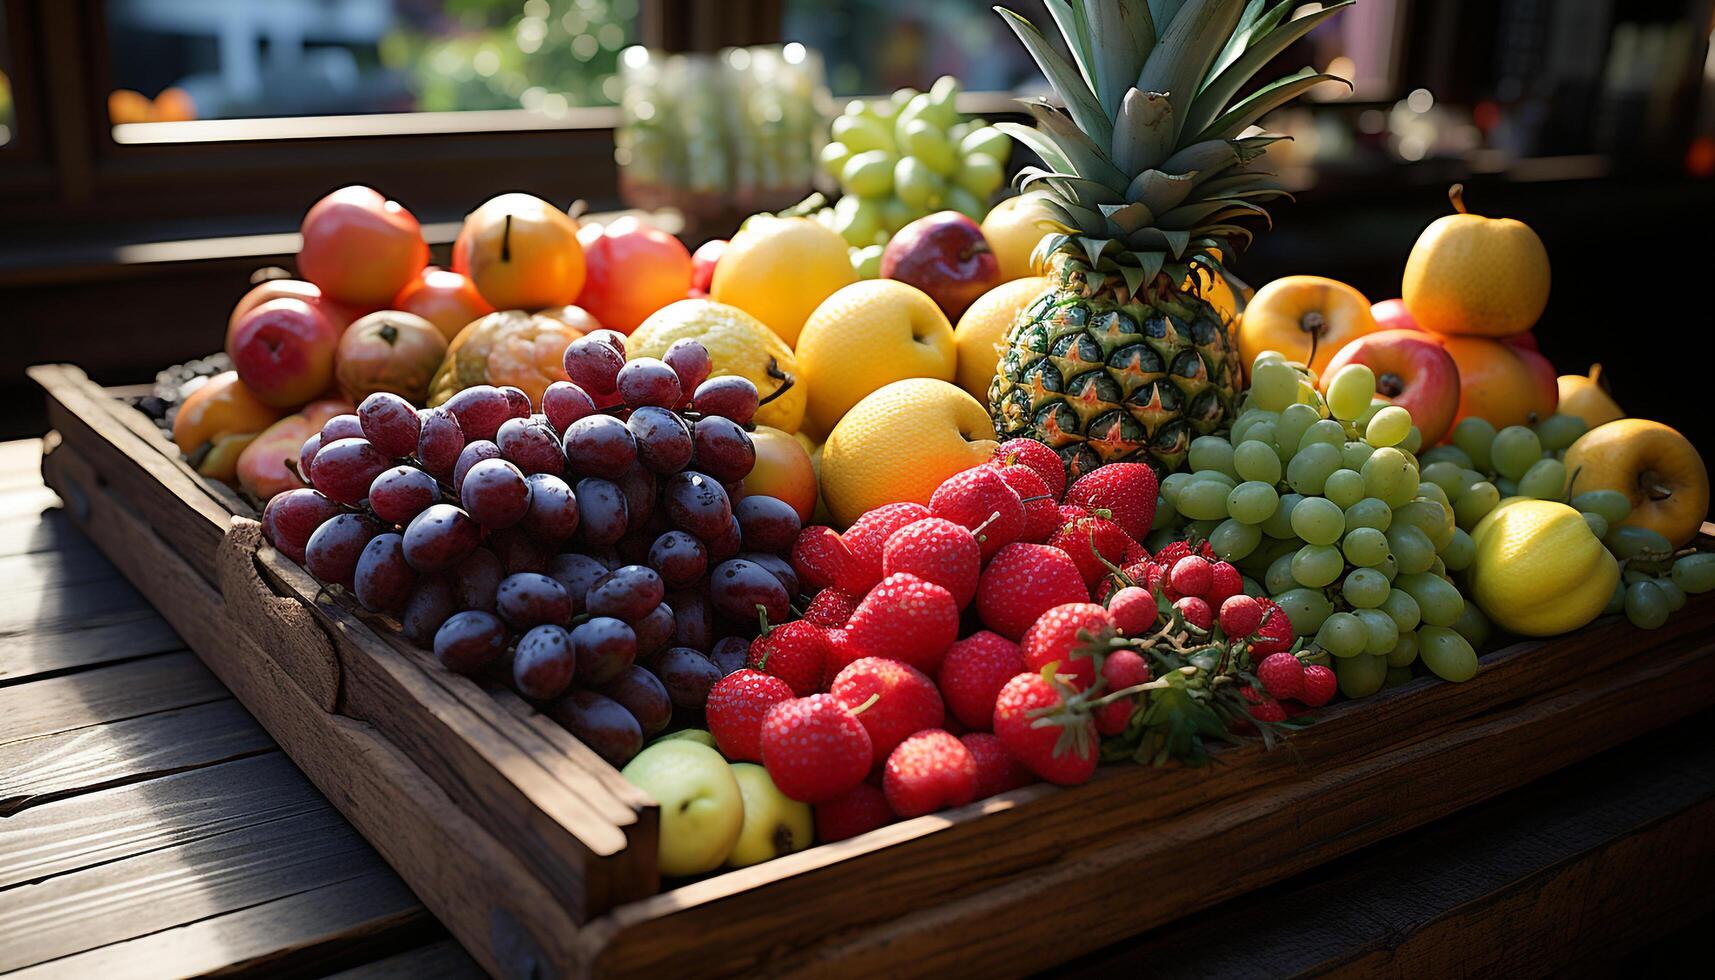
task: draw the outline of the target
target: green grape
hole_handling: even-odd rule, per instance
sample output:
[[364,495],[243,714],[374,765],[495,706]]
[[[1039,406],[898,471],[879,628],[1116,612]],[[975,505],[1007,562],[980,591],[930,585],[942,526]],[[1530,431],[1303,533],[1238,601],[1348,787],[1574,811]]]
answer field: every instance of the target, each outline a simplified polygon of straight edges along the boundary
[[1502,499],[1508,499],[1519,495],[1517,482],[1502,476],[1497,476],[1494,481],[1495,486],[1501,495]]
[[1271,362],[1284,364],[1288,363],[1286,356],[1282,352],[1270,349],[1259,352],[1253,360],[1252,368],[1262,364]]
[[1416,498],[1424,498],[1436,502],[1442,506],[1447,515],[1451,515],[1451,499],[1446,492],[1437,484],[1420,479],[1417,489]]
[[1446,513],[1439,503],[1429,500],[1415,499],[1410,502],[1394,509],[1392,528],[1397,529],[1403,525],[1415,527],[1433,542],[1438,535],[1442,534],[1445,524]]
[[1216,480],[1194,480],[1181,488],[1175,502],[1176,508],[1182,516],[1195,520],[1223,520],[1228,517],[1227,504],[1228,487]]
[[1187,521],[1182,528],[1185,538],[1192,541],[1206,540],[1216,527],[1221,523],[1221,519],[1200,519]]
[[1443,444],[1431,447],[1422,453],[1420,459],[1425,466],[1438,462],[1449,462],[1458,467],[1468,469],[1473,467],[1473,462],[1467,454],[1456,446],[1448,444]]
[[1447,578],[1448,573],[1444,562],[1438,553],[1432,560],[1428,573],[1441,578]]
[[1398,447],[1410,454],[1414,455],[1422,448],[1423,440],[1421,430],[1415,425],[1411,425],[1408,429],[1405,438],[1398,443]]
[[1551,451],[1565,450],[1573,444],[1588,428],[1583,419],[1576,416],[1565,415],[1556,413],[1539,423],[1535,429],[1544,450]]
[[1187,459],[1189,467],[1195,471],[1218,471],[1237,479],[1237,474],[1233,467],[1234,448],[1226,439],[1213,435],[1198,437],[1191,442]]
[[1363,623],[1354,613],[1336,612],[1327,616],[1316,633],[1315,642],[1334,656],[1340,658],[1354,657],[1364,652],[1368,637]]
[[1687,594],[1669,577],[1661,577],[1654,580],[1655,586],[1667,597],[1669,612],[1676,612],[1683,608],[1687,601]]
[[1343,555],[1355,566],[1366,568],[1378,565],[1389,556],[1389,544],[1385,534],[1381,531],[1367,526],[1351,527],[1345,535],[1342,544]]
[[1610,528],[1609,534],[1602,541],[1618,559],[1664,560],[1672,554],[1673,548],[1668,539],[1654,530],[1634,525],[1621,524]]
[[1360,414],[1354,422],[1355,427],[1360,431],[1366,428],[1371,419],[1384,408],[1388,407],[1392,403],[1382,398],[1374,398],[1364,412]]
[[1343,509],[1351,506],[1365,497],[1364,483],[1361,474],[1352,470],[1342,468],[1329,475],[1324,484],[1322,495]]
[[1176,521],[1179,515],[1173,503],[1158,493],[1157,505],[1151,520],[1150,530],[1154,531],[1169,527]]
[[1291,522],[1291,516],[1299,502],[1305,499],[1302,495],[1290,492],[1281,496],[1276,511],[1261,524],[1264,533],[1274,539],[1293,539],[1298,536]]
[[1609,532],[1610,526],[1605,518],[1594,512],[1582,512],[1581,515],[1594,536],[1600,539],[1605,538]]
[[1486,473],[1491,470],[1491,446],[1497,435],[1495,426],[1480,417],[1470,416],[1460,421],[1452,431],[1451,443],[1468,457],[1470,467]]
[[1628,585],[1638,582],[1647,581],[1651,581],[1655,578],[1650,573],[1641,568],[1626,567],[1622,572],[1621,581]]
[[1325,443],[1337,451],[1342,449],[1346,441],[1345,430],[1341,424],[1331,419],[1321,419],[1310,426],[1301,437],[1297,452],[1302,453],[1307,446],[1318,443]]
[[1262,536],[1260,527],[1230,518],[1223,521],[1209,533],[1208,540],[1211,547],[1220,558],[1229,562],[1236,562],[1249,555],[1260,543]]
[[1401,628],[1394,647],[1386,655],[1388,666],[1392,669],[1408,668],[1418,659],[1419,643],[1414,629]]
[[1252,440],[1248,440],[1238,444],[1234,451],[1234,467],[1238,475],[1244,480],[1261,482],[1272,485],[1279,482],[1282,474],[1282,465],[1273,447],[1268,444]]
[[1359,567],[1347,574],[1342,584],[1342,595],[1356,609],[1373,609],[1381,606],[1391,591],[1391,585],[1385,576],[1371,568]]
[[1346,509],[1344,516],[1347,527],[1370,527],[1385,532],[1392,524],[1392,509],[1385,501],[1372,497],[1366,497]]
[[1424,622],[1438,626],[1451,626],[1456,622],[1465,603],[1462,597],[1455,587],[1443,579],[1426,573],[1412,574],[1401,573],[1395,580],[1395,587],[1407,592],[1419,605]]
[[1366,643],[1364,652],[1374,655],[1384,655],[1391,651],[1398,641],[1399,631],[1393,619],[1387,613],[1371,608],[1357,609],[1354,614],[1364,626],[1366,634]]
[[1636,581],[1627,587],[1624,603],[1625,614],[1632,624],[1642,629],[1656,629],[1665,623],[1670,613],[1668,596],[1653,581]]
[[1478,665],[1476,652],[1466,638],[1456,631],[1446,627],[1430,625],[1419,629],[1419,657],[1432,673],[1444,680],[1452,682],[1461,682],[1471,679],[1477,671]]
[[1434,545],[1427,536],[1415,526],[1395,523],[1386,534],[1391,553],[1397,562],[1400,572],[1409,575],[1428,571],[1435,557]]
[[1409,411],[1396,405],[1389,405],[1376,413],[1370,420],[1365,429],[1364,441],[1377,448],[1396,446],[1406,438],[1412,425]]
[[1301,403],[1296,403],[1283,410],[1275,431],[1275,442],[1284,449],[1288,449],[1287,460],[1296,451],[1305,432],[1320,419],[1320,414],[1314,407]]
[[1334,418],[1345,421],[1354,420],[1363,413],[1376,393],[1376,379],[1372,369],[1363,364],[1351,363],[1344,366],[1331,377],[1326,390],[1326,401]]
[[1252,366],[1250,391],[1253,401],[1258,407],[1268,411],[1281,412],[1297,401],[1299,378],[1297,372],[1282,360],[1263,361],[1260,354],[1258,359]]
[[1367,495],[1385,500],[1391,506],[1400,506],[1410,501],[1418,482],[1418,475],[1406,454],[1395,448],[1378,448],[1363,465],[1361,471],[1364,478]]
[[1451,501],[1464,491],[1467,482],[1462,477],[1461,467],[1450,461],[1438,460],[1425,463],[1420,472],[1421,479],[1439,486]]
[[1397,628],[1403,633],[1416,629],[1421,622],[1421,610],[1416,601],[1407,593],[1400,589],[1390,589],[1379,608],[1394,620]]
[[1340,540],[1344,530],[1344,515],[1339,507],[1322,497],[1305,497],[1294,507],[1290,516],[1291,527],[1296,534],[1310,545],[1331,545]]
[[1272,484],[1259,481],[1245,481],[1227,494],[1226,508],[1231,517],[1245,524],[1259,525],[1274,513],[1279,507],[1279,496]]
[[1340,451],[1326,443],[1312,443],[1300,449],[1287,465],[1286,478],[1292,489],[1307,496],[1317,496],[1323,492],[1328,476],[1340,468]]
[[1277,420],[1265,419],[1252,424],[1246,431],[1245,437],[1246,441],[1257,442],[1267,447],[1276,454],[1277,461],[1283,464],[1275,441],[1278,424]]
[[1388,667],[1386,657],[1361,654],[1353,657],[1338,659],[1333,664],[1340,692],[1348,698],[1357,699],[1372,695],[1382,689],[1387,677]]
[[1360,440],[1347,441],[1342,448],[1342,464],[1346,469],[1359,470],[1374,452],[1374,448],[1367,443]]
[[1446,545],[1442,547],[1438,553],[1449,570],[1462,571],[1469,567],[1474,557],[1474,541],[1466,530],[1456,527]]
[[1398,568],[1397,561],[1390,552],[1385,559],[1379,564],[1374,567],[1389,579],[1390,583],[1394,581],[1398,574]]
[[1615,588],[1609,600],[1602,613],[1605,616],[1621,614],[1624,610],[1624,602],[1628,583],[1622,578],[1616,582]]
[[1487,481],[1487,476],[1473,469],[1463,469],[1461,474],[1465,491],[1477,483]]
[[1175,540],[1180,540],[1184,537],[1179,527],[1171,527],[1152,531],[1145,536],[1145,540],[1141,542],[1148,551],[1152,553],[1158,552]]
[[1545,500],[1563,500],[1565,486],[1566,470],[1563,462],[1553,458],[1543,458],[1532,464],[1518,482],[1520,495]]
[[1249,575],[1241,576],[1242,590],[1243,594],[1255,598],[1266,598],[1269,594],[1262,584]]
[[1338,549],[1324,545],[1307,545],[1299,549],[1292,561],[1292,572],[1295,582],[1307,588],[1319,589],[1331,584],[1339,577],[1345,566],[1344,560]]
[[1454,513],[1458,527],[1469,531],[1500,502],[1501,496],[1497,487],[1485,480],[1470,486],[1454,505]]
[[1264,584],[1270,594],[1278,594],[1294,588],[1297,584],[1292,571],[1292,566],[1296,553],[1295,549],[1276,558],[1269,565],[1264,577]]
[[1624,493],[1614,490],[1596,490],[1579,493],[1571,499],[1570,505],[1579,511],[1599,514],[1611,525],[1621,524],[1630,516],[1632,509],[1630,501]]
[[1176,506],[1177,496],[1181,489],[1193,479],[1192,474],[1184,471],[1179,471],[1167,475],[1160,481],[1158,491],[1161,497],[1170,503]]
[[1480,651],[1487,646],[1493,631],[1491,623],[1475,602],[1465,602],[1459,617],[1451,627],[1467,639],[1473,648]]
[[1715,554],[1703,553],[1693,553],[1679,558],[1672,566],[1671,579],[1684,593],[1701,594],[1715,589]]
[[1501,430],[1496,435],[1490,450],[1490,454],[1494,469],[1503,477],[1515,481],[1519,480],[1534,462],[1542,458],[1542,445],[1534,431],[1522,425],[1513,425]]
[[1301,403],[1316,409],[1319,418],[1326,416],[1326,407],[1322,402],[1313,378],[1301,378],[1298,389],[1297,401]]
[[1236,486],[1238,481],[1221,470],[1208,469],[1193,471],[1191,482],[1213,482],[1221,484],[1229,491]]
[[1230,434],[1230,440],[1236,451],[1240,444],[1256,438],[1249,432],[1257,426],[1267,422],[1271,426],[1279,422],[1279,413],[1257,409],[1252,409],[1235,422]]
[[1288,617],[1296,635],[1313,635],[1334,611],[1333,605],[1321,591],[1304,588],[1293,588],[1274,595],[1274,601]]

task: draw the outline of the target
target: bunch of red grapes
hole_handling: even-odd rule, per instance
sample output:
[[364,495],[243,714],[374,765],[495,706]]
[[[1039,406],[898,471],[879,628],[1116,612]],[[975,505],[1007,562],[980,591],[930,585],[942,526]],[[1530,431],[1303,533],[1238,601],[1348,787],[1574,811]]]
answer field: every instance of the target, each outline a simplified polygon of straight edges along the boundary
[[278,495],[268,503],[261,520],[268,540],[325,584],[346,589],[366,610],[395,618],[408,639],[430,648],[448,669],[509,683],[617,767],[681,712],[699,715],[712,683],[743,666],[748,644],[764,622],[786,622],[800,585],[786,555],[801,526],[797,511],[777,498],[743,492],[756,455],[747,430],[760,403],[756,386],[742,377],[711,377],[709,352],[695,340],[678,340],[659,358],[626,359],[624,335],[600,329],[571,343],[563,358],[568,380],[549,385],[538,407],[518,387],[479,385],[463,389],[438,408],[419,410],[393,393],[372,394],[352,414],[335,417],[305,442],[296,465],[310,487]]

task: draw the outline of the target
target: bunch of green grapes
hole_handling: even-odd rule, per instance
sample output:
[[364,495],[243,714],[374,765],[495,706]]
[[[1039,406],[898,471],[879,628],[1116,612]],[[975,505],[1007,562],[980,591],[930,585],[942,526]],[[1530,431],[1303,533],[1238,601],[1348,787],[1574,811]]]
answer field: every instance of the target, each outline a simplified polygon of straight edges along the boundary
[[878,276],[881,252],[888,239],[908,222],[944,208],[960,212],[980,223],[986,215],[988,198],[1003,185],[1011,139],[980,119],[962,120],[954,104],[961,86],[953,76],[942,76],[927,93],[905,88],[884,99],[852,100],[831,126],[832,140],[821,151],[821,166],[840,183],[843,197],[820,217],[849,243],[855,270],[867,279]]
[[1162,482],[1157,524],[1209,542],[1214,551],[1249,576],[1247,587],[1270,596],[1288,615],[1296,632],[1330,655],[1343,693],[1357,698],[1408,678],[1419,659],[1435,675],[1458,682],[1470,678],[1478,667],[1475,649],[1487,636],[1488,624],[1450,581],[1447,573],[1467,567],[1475,552],[1469,533],[1455,524],[1454,504],[1442,486],[1422,478],[1415,452],[1422,440],[1406,409],[1376,399],[1374,372],[1365,365],[1349,364],[1332,377],[1324,400],[1309,369],[1269,350],[1255,358],[1250,387],[1228,438],[1207,435],[1191,442],[1188,471],[1168,475]]

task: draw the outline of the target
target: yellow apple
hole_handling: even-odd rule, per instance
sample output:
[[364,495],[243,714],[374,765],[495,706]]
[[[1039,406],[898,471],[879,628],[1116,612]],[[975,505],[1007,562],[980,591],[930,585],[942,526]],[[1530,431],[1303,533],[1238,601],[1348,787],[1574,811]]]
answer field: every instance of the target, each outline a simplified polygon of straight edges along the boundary
[[743,826],[727,860],[729,866],[737,868],[755,864],[806,848],[812,843],[814,822],[811,806],[790,799],[780,792],[763,766],[750,763],[735,763],[731,767],[743,800]]
[[664,876],[677,877],[701,874],[721,866],[732,851],[745,821],[745,805],[732,769],[718,751],[691,739],[662,740],[644,749],[622,769],[622,775],[650,795],[659,805],[659,870]]

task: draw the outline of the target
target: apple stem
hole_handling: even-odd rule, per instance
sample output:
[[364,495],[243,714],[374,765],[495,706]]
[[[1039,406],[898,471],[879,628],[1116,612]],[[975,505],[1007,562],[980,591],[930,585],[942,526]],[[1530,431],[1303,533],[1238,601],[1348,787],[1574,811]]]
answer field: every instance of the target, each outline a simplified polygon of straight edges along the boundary
[[1306,360],[1306,364],[1313,364],[1319,343],[1320,337],[1327,327],[1326,317],[1320,310],[1312,310],[1305,313],[1301,318],[1300,329],[1310,335],[1311,339],[1310,351]]
[[1461,214],[1469,214],[1463,198],[1464,189],[1462,184],[1456,183],[1449,188],[1448,196],[1452,205],[1457,212]]
[[854,716],[859,715],[871,707],[879,701],[881,696],[879,692],[870,695],[870,697],[856,707],[849,709]]
[[780,397],[795,385],[795,378],[781,369],[776,358],[771,356],[767,370],[769,376],[782,382],[775,390],[759,400],[758,404],[759,408],[766,405]]
[[503,232],[500,251],[500,260],[503,262],[510,262],[510,251],[509,244],[512,216],[508,214],[504,216]]

